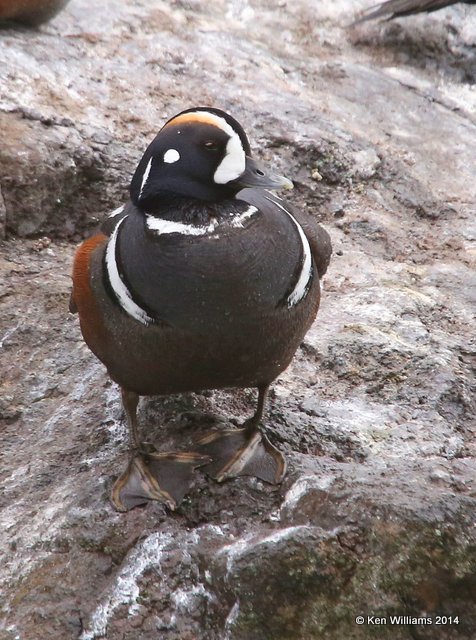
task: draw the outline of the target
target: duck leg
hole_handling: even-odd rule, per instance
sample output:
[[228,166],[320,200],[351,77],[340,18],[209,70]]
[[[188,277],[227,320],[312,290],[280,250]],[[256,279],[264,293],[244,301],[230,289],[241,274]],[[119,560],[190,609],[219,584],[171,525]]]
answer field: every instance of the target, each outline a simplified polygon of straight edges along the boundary
[[219,482],[232,477],[243,476],[254,476],[272,484],[277,484],[281,482],[286,472],[286,463],[283,455],[269,441],[265,435],[261,433],[259,426],[262,418],[269,385],[258,386],[259,393],[257,409],[254,415],[244,423],[243,428],[220,431],[211,431],[198,439],[198,451],[211,457],[213,461],[201,469]]
[[157,452],[149,445],[142,444],[139,439],[137,419],[137,409],[139,396],[135,393],[122,388],[122,400],[126,415],[129,433],[130,447],[129,461],[126,469],[116,481],[112,489],[111,498],[112,503],[116,510],[123,512],[152,500],[165,503],[172,511],[178,506],[189,489],[195,469],[200,466],[210,461],[209,457],[197,453],[187,452]]

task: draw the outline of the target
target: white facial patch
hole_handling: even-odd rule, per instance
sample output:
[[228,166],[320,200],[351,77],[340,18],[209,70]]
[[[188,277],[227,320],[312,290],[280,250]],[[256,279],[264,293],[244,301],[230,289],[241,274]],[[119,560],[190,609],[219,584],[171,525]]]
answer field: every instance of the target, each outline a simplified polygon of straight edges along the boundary
[[142,194],[147,182],[150,172],[153,158],[151,157],[147,165],[143,175],[141,186],[139,194],[139,199],[141,198]]
[[127,217],[127,216],[118,222],[107,245],[106,254],[106,267],[109,280],[112,289],[121,307],[125,310],[127,314],[145,325],[149,324],[154,321],[146,312],[146,311],[137,305],[128,289],[121,278],[116,261],[116,247],[118,231],[121,225]]
[[292,214],[281,204],[265,196],[268,201],[272,202],[289,216],[296,226],[301,240],[304,258],[302,264],[301,271],[297,282],[293,290],[287,300],[289,308],[295,305],[304,298],[307,293],[312,277],[312,256],[309,242],[301,226]]
[[180,155],[178,151],[175,149],[170,149],[165,152],[165,153],[163,157],[163,161],[166,163],[171,164],[176,162],[180,159]]
[[246,161],[245,153],[240,139],[237,133],[230,127],[227,127],[231,130],[232,134],[227,143],[225,156],[215,171],[214,178],[215,183],[221,184],[225,184],[238,178],[245,171]]
[[240,137],[230,124],[222,117],[207,111],[196,111],[180,114],[171,120],[166,126],[181,122],[191,122],[195,121],[213,125],[220,129],[228,135],[229,139],[226,148],[226,152],[225,156],[216,170],[214,176],[215,183],[224,184],[236,179],[245,171],[246,157]]
[[236,179],[245,171],[246,165],[246,157],[241,140],[238,134],[228,123],[225,119],[212,113],[206,112],[207,117],[212,121],[229,136],[225,156],[215,171],[214,178],[215,183],[220,184],[225,184]]

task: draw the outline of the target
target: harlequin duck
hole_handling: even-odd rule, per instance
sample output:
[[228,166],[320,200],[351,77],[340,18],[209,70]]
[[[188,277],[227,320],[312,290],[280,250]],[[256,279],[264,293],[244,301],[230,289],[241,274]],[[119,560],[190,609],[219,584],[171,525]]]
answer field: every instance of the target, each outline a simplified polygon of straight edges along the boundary
[[460,1],[466,4],[476,4],[476,0],[389,0],[371,9],[354,23],[355,24],[368,20],[386,16],[390,19],[401,17],[422,12],[431,12],[451,5],[456,4]]
[[[105,364],[112,379],[120,385],[130,433],[131,457],[128,467],[112,488],[112,503],[121,512],[150,500],[161,500],[174,509],[188,490],[194,469],[199,466],[218,481],[241,475],[253,475],[271,483],[280,483],[285,473],[284,457],[259,430],[269,384],[286,368],[316,315],[320,297],[319,277],[326,272],[332,249],[328,233],[310,217],[296,211],[267,189],[293,186],[289,179],[265,172],[252,157],[248,138],[239,123],[224,111],[209,107],[197,107],[181,112],[166,123],[145,152],[132,178],[129,201],[110,215],[100,232],[80,245],[74,261],[71,311],[78,311],[83,338],[96,356]],[[195,451],[163,453],[148,450],[139,437],[136,413],[139,396],[167,394],[234,387],[256,387],[259,392],[256,413],[239,429],[210,432],[197,441]]]
[[3,23],[7,24],[11,22],[18,23],[33,27],[41,24],[49,20],[57,14],[70,0],[0,0],[0,24]]

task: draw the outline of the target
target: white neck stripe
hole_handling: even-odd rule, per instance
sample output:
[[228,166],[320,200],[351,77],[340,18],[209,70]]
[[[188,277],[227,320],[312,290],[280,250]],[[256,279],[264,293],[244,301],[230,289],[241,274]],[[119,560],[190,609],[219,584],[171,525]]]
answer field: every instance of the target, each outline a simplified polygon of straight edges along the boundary
[[245,211],[237,215],[230,215],[230,217],[219,220],[213,217],[208,225],[195,225],[182,223],[168,220],[148,214],[146,216],[146,224],[148,229],[157,232],[158,235],[163,235],[177,233],[182,235],[203,236],[214,233],[220,227],[227,225],[236,228],[243,228],[245,221],[258,212],[257,208],[251,205]]
[[248,219],[258,212],[258,210],[254,205],[250,205],[247,210],[237,216],[233,216],[229,223],[233,227],[239,227],[243,228],[244,224],[243,223]]
[[297,227],[301,241],[303,250],[303,260],[300,274],[297,282],[293,290],[287,300],[289,308],[295,305],[304,298],[307,293],[312,276],[312,256],[309,242],[301,226],[296,219],[284,206],[270,198],[265,196],[268,201],[272,202],[288,215]]
[[192,235],[196,236],[205,235],[213,232],[218,224],[217,220],[213,218],[208,225],[199,226],[172,221],[156,217],[148,214],[146,217],[146,222],[147,228],[153,231],[156,231],[158,235],[177,233],[183,235]]
[[106,251],[106,265],[107,273],[111,287],[118,302],[127,314],[145,325],[149,324],[154,321],[146,312],[146,311],[137,305],[128,289],[121,278],[117,265],[116,258],[116,245],[119,228],[127,217],[126,215],[117,224],[109,240]]

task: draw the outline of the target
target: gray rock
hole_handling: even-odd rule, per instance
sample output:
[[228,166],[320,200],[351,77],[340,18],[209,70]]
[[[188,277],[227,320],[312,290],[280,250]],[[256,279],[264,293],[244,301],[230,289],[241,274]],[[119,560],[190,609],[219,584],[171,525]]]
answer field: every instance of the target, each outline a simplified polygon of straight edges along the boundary
[[6,222],[6,209],[2,194],[0,188],[0,239],[4,239],[6,234],[6,228],[5,230]]
[[[7,228],[0,252],[0,391],[2,563],[0,639],[217,640],[291,640],[361,638],[472,640],[476,626],[475,571],[476,462],[474,304],[476,299],[474,157],[476,125],[469,53],[476,40],[476,15],[458,9],[427,17],[424,25],[366,25],[351,32],[344,27],[357,3],[317,3],[179,2],[174,3],[73,0],[52,22],[35,32],[2,30],[0,52],[0,229]],[[200,474],[180,509],[173,514],[157,503],[124,515],[113,512],[107,499],[112,482],[126,462],[127,437],[117,391],[82,341],[76,319],[67,313],[74,243],[127,196],[128,180],[142,151],[167,117],[193,104],[211,104],[231,111],[249,133],[256,156],[295,180],[294,204],[312,212],[331,232],[336,253],[325,280],[320,314],[289,368],[274,385],[266,423],[270,437],[288,457],[289,473],[279,489],[245,477],[218,485]],[[253,411],[253,391],[226,391],[143,400],[140,411],[160,449],[167,449],[216,421],[242,420]],[[434,623],[389,624],[393,614],[432,618]],[[365,616],[376,616],[389,621],[375,628]],[[437,615],[454,618],[436,626]]]

